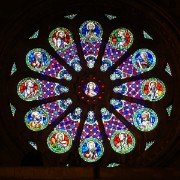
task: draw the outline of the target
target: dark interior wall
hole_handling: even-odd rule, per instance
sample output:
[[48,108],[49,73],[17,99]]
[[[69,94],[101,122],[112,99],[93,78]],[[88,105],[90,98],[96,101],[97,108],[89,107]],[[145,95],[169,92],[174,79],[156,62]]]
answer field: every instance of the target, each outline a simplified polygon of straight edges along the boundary
[[[11,24],[14,24],[16,19],[22,13],[26,10],[28,10],[27,6],[31,7],[35,3],[40,3],[44,1],[40,0],[19,0],[13,1],[9,0],[11,1],[1,1],[0,4],[0,28],[1,26],[0,33],[0,38],[3,37],[4,29]],[[1,125],[0,128],[1,145],[2,143],[3,145],[0,149],[0,157],[1,157],[0,161],[0,165],[3,166],[14,165],[19,164],[21,163],[19,158],[17,157],[22,157],[23,155],[24,154],[20,154],[20,152],[18,148],[14,146],[14,143],[12,139],[8,138],[7,139],[6,132]],[[180,18],[180,12],[179,14],[180,6],[180,1],[178,0],[158,0],[160,1],[153,0],[149,0],[156,4],[156,5],[160,7],[170,16],[177,22],[177,25]],[[174,157],[170,156],[167,162],[164,166],[171,167],[180,167],[180,151],[178,147],[177,148],[177,152],[176,150]],[[32,157],[36,159],[36,155]],[[66,3],[64,7],[68,6]],[[106,2],[107,4],[107,1],[103,2],[105,3]],[[0,118],[1,120],[1,116],[0,114]],[[175,146],[179,146],[178,144]],[[111,0],[108,1],[111,2]],[[9,112],[4,112],[7,113]]]

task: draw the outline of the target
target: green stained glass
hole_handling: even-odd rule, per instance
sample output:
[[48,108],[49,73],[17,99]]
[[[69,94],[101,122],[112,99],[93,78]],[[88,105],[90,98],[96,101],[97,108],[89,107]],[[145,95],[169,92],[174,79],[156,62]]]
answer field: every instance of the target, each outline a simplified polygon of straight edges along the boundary
[[105,15],[109,20],[113,20],[114,19],[118,17],[112,15],[106,14]]
[[171,77],[172,75],[172,73],[169,65],[168,62],[165,68],[165,70]]
[[14,106],[10,103],[11,112],[13,116],[14,117],[16,110],[15,106]]
[[36,39],[37,38],[39,34],[39,30],[35,32],[29,39]]
[[121,164],[115,163],[111,163],[106,167],[116,167],[120,165]]
[[172,111],[172,105],[171,105],[167,107],[166,110],[168,114],[168,116],[170,116]]
[[145,151],[151,147],[154,143],[156,141],[148,141],[150,142],[146,142],[146,144]]
[[76,14],[70,14],[72,15],[68,15],[64,16],[65,18],[73,20],[71,19],[73,19],[78,15]]
[[149,39],[153,40],[153,39],[147,32],[143,31],[143,34],[145,39]]
[[14,63],[11,70],[11,74],[9,75],[13,75],[17,70],[16,64]]

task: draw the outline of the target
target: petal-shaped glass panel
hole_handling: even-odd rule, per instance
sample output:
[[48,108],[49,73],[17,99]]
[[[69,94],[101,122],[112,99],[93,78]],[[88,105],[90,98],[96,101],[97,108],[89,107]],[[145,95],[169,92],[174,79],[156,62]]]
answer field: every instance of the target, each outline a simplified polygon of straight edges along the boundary
[[110,77],[111,80],[122,79],[126,79],[124,78],[135,76],[151,70],[155,66],[156,62],[156,58],[153,52],[147,49],[138,49],[134,54],[130,56],[121,64],[120,64]]
[[53,122],[67,109],[70,104],[72,104],[72,103],[71,99],[68,99],[64,100],[57,100],[57,101],[44,104],[41,105],[28,111],[25,116],[25,123],[27,127],[31,130],[36,131],[42,130],[46,128],[49,123],[50,125],[52,121]]
[[166,89],[164,84],[160,79],[156,78],[150,78],[146,80],[140,80],[129,82],[122,84],[119,86],[114,87],[113,91],[116,93],[121,93],[121,94],[126,96],[135,98],[140,99],[152,101],[157,101],[163,98],[164,94],[165,96]]
[[96,119],[93,111],[89,111],[88,114],[88,116],[85,122],[82,133],[80,142],[81,141],[79,149],[79,153],[81,157],[84,161],[90,162],[94,162],[100,159],[103,154],[104,150],[104,148],[102,142],[102,138],[97,120]]
[[85,22],[80,26],[79,32],[81,41],[81,45],[83,50],[85,60],[87,61],[87,65],[89,68],[93,68],[98,55],[99,49],[102,42],[102,37],[103,31],[101,26],[98,22],[90,20]]
[[119,28],[115,30],[110,34],[109,40],[106,45],[105,51],[102,60],[101,71],[105,71],[115,63],[118,59],[122,57],[122,55],[126,53],[127,49],[129,49],[131,46],[133,42],[133,36],[131,32],[127,29],[123,28]]
[[76,45],[74,42],[71,32],[67,29],[63,27],[60,27],[55,29],[50,33],[49,38],[49,42],[50,44],[61,58],[69,65],[71,66],[78,72],[82,69],[80,65],[80,60],[77,51]]
[[64,93],[68,92],[69,89],[68,88],[57,83],[50,82],[48,81],[31,78],[25,78],[18,83],[17,88],[17,92],[20,98],[26,101],[39,100],[47,98],[56,96],[61,94]]
[[43,49],[39,48],[35,48],[28,52],[26,56],[26,63],[29,68],[34,71],[41,73],[41,74],[57,78],[58,79],[62,79],[71,80],[72,78],[70,74],[67,71],[54,57],[50,56],[48,52]]

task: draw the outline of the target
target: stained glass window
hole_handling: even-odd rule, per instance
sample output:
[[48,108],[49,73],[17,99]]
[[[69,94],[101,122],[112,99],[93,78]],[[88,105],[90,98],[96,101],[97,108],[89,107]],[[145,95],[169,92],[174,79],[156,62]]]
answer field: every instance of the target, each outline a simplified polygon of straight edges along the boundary
[[[19,108],[24,112],[22,120],[27,131],[33,133],[42,133],[46,138],[43,142],[47,152],[51,155],[53,154],[60,158],[66,156],[70,159],[74,152],[77,159],[85,163],[99,163],[105,159],[109,152],[114,153],[113,157],[120,157],[136,153],[140,148],[142,152],[151,147],[154,141],[148,141],[149,134],[156,132],[163,120],[159,115],[156,105],[163,100],[166,96],[168,89],[167,83],[163,77],[153,73],[159,62],[161,61],[156,50],[145,44],[142,46],[133,45],[138,43],[136,38],[137,36],[133,28],[118,25],[110,27],[107,32],[107,27],[96,19],[89,19],[79,20],[77,14],[63,16],[64,21],[72,22],[77,20],[76,29],[70,25],[60,23],[50,29],[46,38],[47,47],[41,47],[41,43],[28,49],[23,59],[25,66],[18,69],[19,77],[16,83],[16,92],[20,102]],[[120,158],[116,162],[114,158],[106,162],[106,167],[113,167],[121,165]],[[104,18],[110,23],[116,21],[119,17],[105,14]],[[149,39],[153,39],[147,32],[143,31],[144,38]],[[11,73],[12,79],[16,70],[16,64],[14,63]],[[37,31],[30,39],[37,38],[37,43],[40,38]],[[32,146],[37,149],[38,142],[28,141]],[[165,72],[171,73],[169,64],[167,64]],[[166,110],[170,116],[172,108],[170,105]],[[16,109],[11,105],[13,117]],[[28,72],[23,75],[23,67]],[[142,29],[139,34],[142,36]],[[67,159],[66,164],[70,165]]]

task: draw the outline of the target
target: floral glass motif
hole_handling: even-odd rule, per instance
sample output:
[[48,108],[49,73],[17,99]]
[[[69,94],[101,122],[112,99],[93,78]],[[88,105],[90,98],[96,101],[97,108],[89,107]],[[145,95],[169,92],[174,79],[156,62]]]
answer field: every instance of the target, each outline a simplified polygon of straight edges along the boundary
[[84,161],[90,162],[94,162],[100,159],[103,154],[104,150],[104,148],[102,142],[102,138],[97,120],[96,119],[93,111],[89,111],[88,114],[81,136],[81,141],[79,149],[79,153],[81,157]]
[[39,32],[39,30],[38,30],[28,39],[34,39],[38,38]]
[[169,64],[167,62],[165,69],[166,72],[171,76],[172,76],[172,74]]
[[13,75],[17,70],[16,64],[14,62],[13,64],[10,75]]
[[13,117],[14,117],[16,110],[15,106],[10,103],[11,112]]
[[76,46],[73,39],[71,32],[67,29],[63,27],[59,27],[61,28],[57,28],[52,31],[49,36],[49,42],[50,44],[61,58],[69,65],[73,67],[77,72],[81,71],[82,68],[80,64],[80,60],[78,55]]
[[150,142],[146,142],[146,144],[145,151],[149,149],[154,143],[156,141],[148,141]]
[[110,34],[109,40],[107,44],[106,45],[105,51],[102,60],[101,71],[105,71],[109,68],[121,58],[123,54],[124,54],[128,51],[126,50],[129,49],[133,43],[133,36],[131,32],[128,29],[124,28],[119,28],[115,30]]
[[93,68],[98,55],[99,49],[101,45],[102,41],[102,37],[103,31],[101,26],[98,22],[94,21],[85,21],[80,27],[79,32],[80,36],[81,44],[83,51],[85,60],[87,61],[87,65],[89,68]]
[[28,67],[32,70],[40,73],[43,75],[54,77],[58,79],[63,79],[68,80],[68,81],[72,79],[72,77],[68,72],[54,57],[50,56],[48,52],[43,49],[39,48],[35,48],[28,52],[26,56],[26,63]]
[[143,35],[145,39],[149,39],[153,40],[153,38],[145,31],[143,31]]
[[112,15],[106,14],[105,15],[109,20],[113,20],[114,19],[118,17]]
[[62,130],[53,130],[55,131],[51,132],[47,140],[48,148],[49,146],[50,150],[56,153],[64,153],[66,152],[71,148],[72,144],[72,139],[70,135],[66,131]]
[[172,105],[171,105],[167,107],[166,110],[168,114],[168,116],[171,116],[172,109]]
[[117,67],[113,73],[113,74],[110,75],[110,79],[113,80],[120,79],[124,79],[129,77],[136,76],[143,73],[152,70],[156,63],[156,57],[153,52],[147,49],[138,49],[134,54],[130,56]]
[[37,144],[36,143],[32,141],[28,141],[31,146],[36,150],[37,150]]
[[155,78],[150,78],[146,80],[139,80],[132,82],[130,82],[122,84],[119,86],[114,87],[113,91],[116,93],[120,93],[123,95],[139,99],[147,100],[152,101],[157,101],[161,99],[162,99],[165,94],[166,90],[164,83],[159,79]]
[[76,14],[70,14],[72,15],[68,15],[64,16],[65,18],[73,20],[71,19],[73,19],[78,15]]
[[18,83],[17,90],[19,97],[23,99],[24,100],[28,101],[44,99],[49,97],[53,97],[59,95],[63,93],[67,93],[68,92],[68,88],[61,85],[57,83],[49,82],[50,81],[41,80],[30,78],[25,78]]
[[156,126],[158,122],[158,117],[156,113],[152,110],[149,108],[142,108],[138,110],[134,113],[133,118],[134,123],[137,128],[142,131],[149,131],[153,130]]

